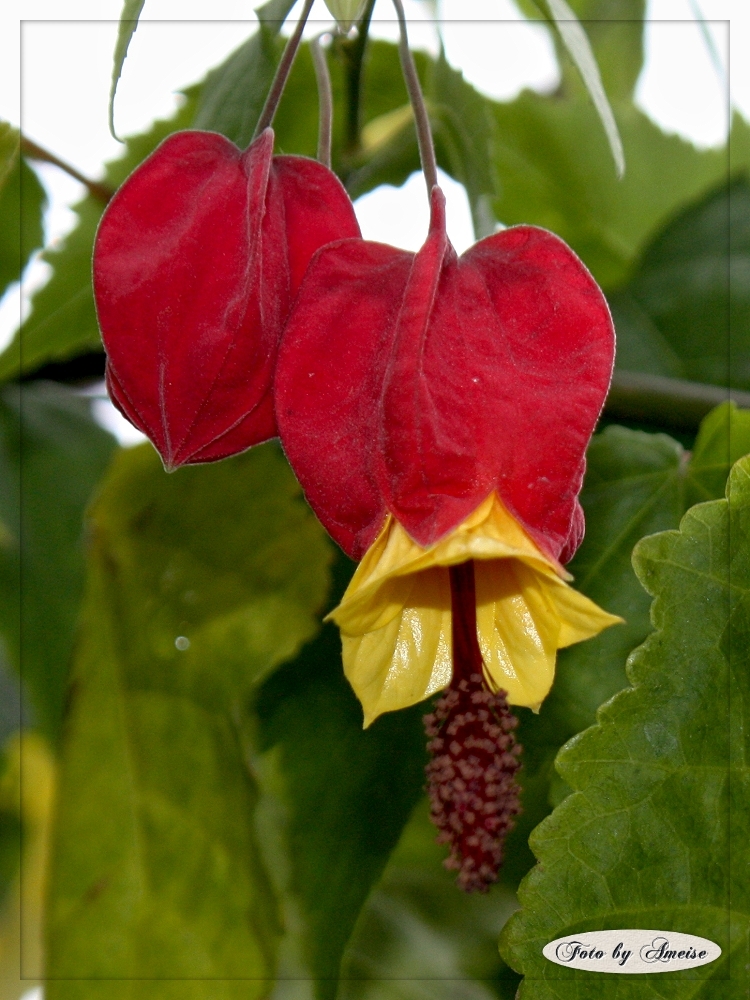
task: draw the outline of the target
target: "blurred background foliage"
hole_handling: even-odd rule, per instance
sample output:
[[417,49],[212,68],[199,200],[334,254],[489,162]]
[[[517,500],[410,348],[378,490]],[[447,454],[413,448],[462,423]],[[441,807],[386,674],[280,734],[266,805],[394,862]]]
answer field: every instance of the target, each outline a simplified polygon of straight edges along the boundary
[[[746,767],[739,739],[747,697],[748,547],[750,521],[746,463],[734,470],[732,528],[724,492],[730,468],[750,450],[750,412],[719,401],[728,388],[750,391],[750,126],[735,113],[728,146],[704,151],[660,130],[632,102],[643,59],[643,0],[577,0],[621,135],[628,170],[618,181],[601,122],[563,46],[556,40],[563,78],[555,94],[524,92],[506,104],[483,97],[440,57],[416,54],[443,169],[466,187],[477,236],[523,221],[553,229],[579,254],[607,293],[618,333],[618,370],[651,392],[648,410],[624,422],[612,401],[590,446],[584,487],[587,536],[571,567],[578,588],[628,623],[561,654],[554,689],[538,715],[519,710],[524,813],[509,840],[501,882],[485,898],[463,897],[442,865],[423,795],[423,707],[383,717],[363,733],[359,706],[343,677],[336,629],[320,620],[345,588],[353,568],[314,520],[276,443],[219,464],[165,474],[150,444],[124,450],[95,421],[82,387],[101,376],[103,361],[90,284],[90,249],[107,196],[168,133],[189,126],[220,131],[240,145],[248,142],[281,51],[280,24],[292,0],[273,0],[262,8],[259,31],[187,95],[179,114],[128,140],[124,152],[77,207],[78,223],[62,245],[42,250],[53,270],[19,335],[0,357],[0,952],[0,998],[16,998],[46,973],[48,998],[273,997],[277,1000],[497,998],[523,998],[656,997],[655,987],[578,974],[563,980],[539,958],[540,942],[587,927],[640,926],[692,931],[722,942],[727,962],[660,978],[672,998],[716,997],[716,980],[742,975],[748,956],[748,895],[742,851],[729,861],[727,815],[737,844],[750,842]],[[384,183],[401,185],[420,164],[395,45],[336,38],[328,53],[336,109],[332,164],[354,198]],[[17,132],[0,124],[0,295],[42,244],[44,195]],[[275,122],[278,152],[316,154],[317,96],[309,48],[302,47]],[[520,0],[528,17],[549,17],[546,5]],[[687,417],[678,400],[685,391],[699,401]]]

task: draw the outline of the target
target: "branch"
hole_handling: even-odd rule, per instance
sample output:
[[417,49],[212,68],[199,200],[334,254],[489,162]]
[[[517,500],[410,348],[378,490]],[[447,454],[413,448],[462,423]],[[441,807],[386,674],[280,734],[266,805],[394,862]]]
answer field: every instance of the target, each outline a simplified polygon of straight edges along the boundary
[[106,205],[112,197],[115,192],[105,184],[88,179],[73,167],[22,135],[20,142],[21,151],[27,158],[52,164],[56,166],[85,186],[91,195],[101,201]]
[[728,400],[734,401],[739,407],[750,409],[750,393],[706,384],[632,372],[616,371],[604,410],[606,417],[646,423],[683,430],[696,430],[701,421],[712,408]]

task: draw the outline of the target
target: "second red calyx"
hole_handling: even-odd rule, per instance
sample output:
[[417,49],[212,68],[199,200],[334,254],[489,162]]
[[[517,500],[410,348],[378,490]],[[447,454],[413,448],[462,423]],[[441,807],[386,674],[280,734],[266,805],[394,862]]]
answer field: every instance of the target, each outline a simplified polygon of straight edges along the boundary
[[104,213],[96,239],[93,267],[95,299],[107,360],[107,380],[111,397],[123,414],[152,440],[167,468],[225,458],[277,434],[271,391],[278,344],[294,298],[313,254],[322,246],[340,238],[360,236],[351,201],[336,176],[319,162],[299,156],[273,156],[274,134],[269,127],[243,152],[220,134],[187,130],[170,136],[124,183]]

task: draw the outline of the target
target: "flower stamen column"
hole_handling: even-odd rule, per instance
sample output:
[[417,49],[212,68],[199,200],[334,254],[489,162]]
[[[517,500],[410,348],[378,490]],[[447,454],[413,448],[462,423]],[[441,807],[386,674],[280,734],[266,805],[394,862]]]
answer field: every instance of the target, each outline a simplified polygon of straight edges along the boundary
[[513,735],[518,721],[510,712],[504,691],[491,692],[486,683],[484,665],[477,638],[474,563],[469,561],[450,568],[453,675],[451,684],[437,703],[434,712],[424,717],[432,759],[426,768],[432,820],[439,830],[438,842],[450,845],[450,855],[444,863],[447,868],[458,870],[458,885],[466,891],[486,891],[496,879],[503,857],[503,841],[514,825],[514,818],[521,810],[518,785],[515,780],[521,749]]

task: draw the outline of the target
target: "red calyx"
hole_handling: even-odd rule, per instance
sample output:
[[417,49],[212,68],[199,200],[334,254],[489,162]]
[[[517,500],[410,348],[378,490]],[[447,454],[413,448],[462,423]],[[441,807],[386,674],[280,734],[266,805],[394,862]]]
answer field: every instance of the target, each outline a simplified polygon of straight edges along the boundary
[[459,258],[446,237],[443,193],[437,187],[432,191],[432,219],[428,240],[416,255],[380,244],[347,240],[322,249],[311,263],[287,325],[279,355],[275,385],[277,421],[285,450],[317,516],[348,554],[358,559],[374,540],[389,510],[420,545],[429,546],[458,525],[493,491],[548,555],[567,561],[583,537],[583,516],[577,501],[585,466],[585,451],[608,391],[614,359],[614,331],[605,298],[580,260],[557,236],[533,226],[517,226],[482,240]]
[[186,131],[170,135],[126,181],[109,204],[98,229],[94,254],[94,288],[99,322],[107,355],[107,379],[112,399],[126,417],[150,437],[168,467],[220,459],[276,435],[271,389],[278,343],[292,303],[311,257],[322,246],[338,238],[360,236],[350,199],[334,174],[320,163],[303,157],[273,156],[273,131],[267,128],[245,152],[217,133]]
[[457,885],[464,890],[485,892],[496,879],[503,859],[504,841],[521,809],[515,774],[520,766],[518,759],[521,749],[512,735],[518,721],[509,711],[504,691],[490,692],[483,679],[484,669],[476,632],[476,605],[473,562],[451,568],[453,674],[451,684],[436,704],[434,712],[424,717],[432,758],[426,768],[432,820],[439,830],[437,841],[450,845],[450,855],[443,864],[458,871]]

